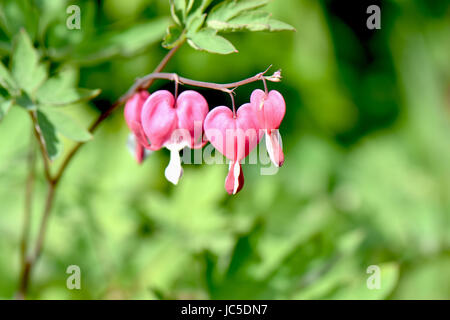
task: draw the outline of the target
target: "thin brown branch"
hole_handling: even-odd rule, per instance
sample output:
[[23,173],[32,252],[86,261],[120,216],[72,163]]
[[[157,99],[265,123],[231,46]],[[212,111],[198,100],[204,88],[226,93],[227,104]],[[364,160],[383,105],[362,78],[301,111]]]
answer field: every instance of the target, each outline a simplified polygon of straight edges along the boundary
[[[126,102],[130,96],[136,92],[135,91],[130,94],[129,90],[126,94],[119,98],[116,102],[112,104],[110,108],[109,108],[99,116],[97,120],[91,125],[90,130],[92,132],[94,132],[100,123],[105,119],[118,107],[122,104]],[[171,49],[164,57],[158,65],[153,72],[161,72],[165,68],[167,64],[173,56],[178,50],[181,47],[182,43]],[[152,84],[154,80],[147,82],[145,89],[149,88]]]
[[27,158],[28,168],[28,172],[26,180],[26,184],[24,206],[24,212],[22,232],[21,241],[21,265],[24,266],[26,258],[28,248],[29,232],[30,231],[31,215],[33,198],[34,184],[35,175],[36,157],[36,153],[34,135],[33,133],[30,140],[30,147],[29,152]]
[[[139,91],[148,89],[149,85],[155,80],[158,79],[174,81],[180,84],[217,90],[231,94],[235,88],[243,85],[258,81],[266,81],[279,82],[279,71],[275,72],[276,76],[264,76],[268,69],[266,70],[246,79],[235,82],[221,84],[194,80],[179,76],[175,73],[170,73],[154,72],[142,78],[138,79],[130,89],[113,104],[112,104],[110,108],[97,119],[90,128],[90,132],[94,132],[100,123],[119,106],[126,102],[130,97]],[[67,155],[53,180],[56,185],[62,176],[68,164],[79,149],[85,142],[78,142]]]
[[49,159],[48,158],[44,139],[40,128],[38,124],[36,112],[34,111],[29,111],[33,124],[33,128],[35,136],[39,146],[40,151],[42,156],[44,167],[44,172],[46,179],[49,183],[53,183],[53,179],[51,175]]
[[51,210],[53,203],[55,192],[55,185],[49,183],[48,187],[48,191],[45,204],[43,215],[40,227],[36,244],[31,256],[26,259],[22,269],[20,280],[19,288],[17,293],[16,298],[20,299],[24,299],[26,295],[28,289],[30,277],[33,267],[36,261],[39,257],[42,251],[43,244],[45,237],[47,226]]

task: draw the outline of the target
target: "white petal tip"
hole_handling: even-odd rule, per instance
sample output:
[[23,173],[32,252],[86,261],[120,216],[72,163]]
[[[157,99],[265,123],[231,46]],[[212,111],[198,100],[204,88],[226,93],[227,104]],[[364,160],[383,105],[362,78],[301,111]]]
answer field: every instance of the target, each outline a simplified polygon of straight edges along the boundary
[[177,185],[180,179],[183,174],[183,170],[181,166],[181,161],[179,153],[179,149],[173,148],[170,149],[170,160],[168,165],[165,170],[165,175],[166,179],[175,185]]
[[165,176],[168,181],[175,185],[177,185],[179,181],[183,174],[183,171],[181,167],[178,168],[172,167],[169,165],[165,170]]

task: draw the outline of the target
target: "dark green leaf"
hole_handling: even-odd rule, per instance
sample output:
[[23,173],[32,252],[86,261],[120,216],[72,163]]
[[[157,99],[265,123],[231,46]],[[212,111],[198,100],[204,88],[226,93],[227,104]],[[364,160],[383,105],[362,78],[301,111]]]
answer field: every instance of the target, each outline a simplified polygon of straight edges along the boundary
[[229,41],[222,37],[216,34],[216,30],[209,28],[204,28],[195,33],[188,35],[188,43],[194,48],[198,50],[203,50],[211,53],[226,54],[232,53],[237,51],[233,45]]
[[40,108],[40,112],[44,113],[49,121],[50,121],[58,132],[70,139],[76,141],[87,141],[92,139],[92,135],[84,128],[68,115],[53,108]]
[[45,114],[38,110],[37,113],[37,118],[38,124],[40,129],[45,143],[45,147],[49,158],[51,160],[55,159],[59,154],[61,150],[60,140],[57,138],[55,126],[50,121]]
[[36,105],[35,104],[26,92],[22,92],[20,96],[16,97],[15,102],[17,105],[22,107],[28,110],[34,110],[36,109]]

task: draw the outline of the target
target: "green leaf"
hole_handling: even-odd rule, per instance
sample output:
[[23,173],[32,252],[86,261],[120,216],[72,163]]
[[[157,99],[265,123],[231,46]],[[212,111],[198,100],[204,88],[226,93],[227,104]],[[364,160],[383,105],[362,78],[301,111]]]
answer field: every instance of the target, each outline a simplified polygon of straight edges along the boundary
[[56,105],[58,106],[71,104],[83,101],[91,100],[100,94],[101,90],[99,89],[89,90],[91,89],[77,88],[73,88],[68,85],[67,79],[62,78],[65,75],[59,75],[49,79],[41,86],[37,92],[36,97],[38,101],[42,104],[47,105]]
[[181,26],[184,24],[186,16],[186,0],[170,0],[170,9],[172,17],[177,24]]
[[274,19],[269,19],[268,23],[270,28],[269,31],[273,32],[278,31],[295,31],[296,29],[292,26],[284,22]]
[[61,149],[61,145],[59,139],[57,138],[56,131],[54,124],[49,120],[45,114],[38,110],[37,113],[37,121],[43,137],[45,143],[46,151],[50,160],[54,160],[60,153]]
[[0,61],[0,86],[4,88],[12,95],[17,95],[19,92],[18,86],[16,82],[11,75],[9,71]]
[[212,28],[218,31],[226,32],[245,31],[243,30],[252,31],[272,31],[295,30],[292,26],[277,20],[271,18],[271,14],[266,12],[260,11],[249,11],[241,14],[240,15],[226,21],[217,20],[213,19],[208,19],[207,26]]
[[0,96],[0,121],[2,120],[7,113],[11,107],[13,103],[13,101],[9,99],[6,99]]
[[205,20],[206,16],[206,14],[201,14],[203,15],[194,15],[189,17],[187,21],[187,25],[186,27],[188,31],[186,32],[189,34],[191,34],[197,32],[202,26]]
[[261,7],[266,5],[270,0],[228,0],[223,2],[222,2],[215,6],[211,11],[208,16],[208,20],[227,21],[233,18],[246,11],[253,10]]
[[31,40],[28,35],[24,30],[21,30],[16,37],[12,58],[12,74],[20,87],[28,93],[31,94],[44,81],[47,76],[46,66],[39,63],[39,56],[32,44]]
[[212,53],[225,54],[229,54],[237,51],[233,45],[226,39],[216,34],[216,30],[209,28],[204,28],[192,34],[188,35],[188,43],[194,48],[198,50],[203,50]]
[[164,38],[162,45],[165,48],[171,49],[183,41],[185,37],[184,38],[183,30],[181,27],[175,24],[168,27],[166,36]]
[[68,138],[72,140],[81,142],[90,140],[92,139],[92,135],[88,130],[84,128],[76,121],[68,115],[53,108],[43,107],[45,108],[40,108],[40,112],[44,113],[47,118],[54,126],[57,131]]

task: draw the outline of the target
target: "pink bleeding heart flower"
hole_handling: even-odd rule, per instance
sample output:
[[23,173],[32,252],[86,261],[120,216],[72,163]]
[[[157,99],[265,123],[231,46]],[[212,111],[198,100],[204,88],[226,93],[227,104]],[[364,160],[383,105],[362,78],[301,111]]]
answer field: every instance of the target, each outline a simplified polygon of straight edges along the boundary
[[282,148],[282,143],[281,136],[278,129],[284,117],[286,109],[285,101],[282,95],[277,90],[271,90],[267,95],[264,91],[257,89],[252,92],[250,101],[254,109],[261,127],[265,134],[266,148],[269,154],[271,160],[275,166],[280,167],[284,162],[284,156]]
[[149,95],[148,91],[141,91],[134,94],[131,98],[127,100],[124,110],[124,116],[127,124],[129,128],[134,136],[134,150],[136,161],[141,164],[145,155],[145,148],[149,148],[149,145],[145,137],[141,122],[141,112],[144,104]]
[[246,157],[257,145],[261,137],[259,133],[259,125],[252,105],[248,103],[243,105],[238,109],[235,117],[230,109],[224,106],[220,106],[213,109],[207,116],[204,123],[205,135],[214,147],[230,160],[229,172],[225,181],[225,189],[230,194],[235,194],[242,189],[244,182],[244,177],[241,166],[240,161]]
[[168,180],[174,184],[177,184],[183,173],[179,151],[185,147],[196,148],[202,147],[207,141],[203,141],[203,122],[209,110],[207,102],[202,95],[194,91],[190,90],[182,92],[176,100],[170,91],[163,90],[159,90],[150,95],[144,104],[141,115],[141,119],[143,130],[150,143],[151,149],[156,150],[165,147],[170,150],[170,161],[165,170],[165,175]]

